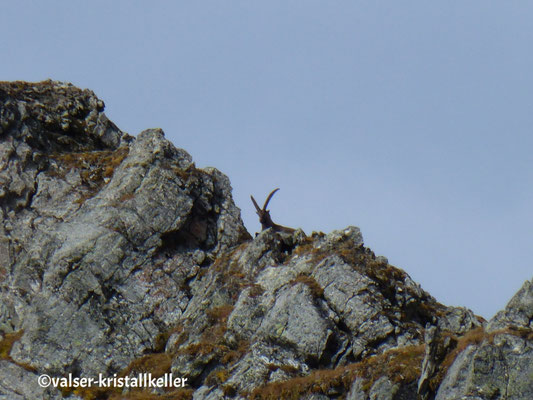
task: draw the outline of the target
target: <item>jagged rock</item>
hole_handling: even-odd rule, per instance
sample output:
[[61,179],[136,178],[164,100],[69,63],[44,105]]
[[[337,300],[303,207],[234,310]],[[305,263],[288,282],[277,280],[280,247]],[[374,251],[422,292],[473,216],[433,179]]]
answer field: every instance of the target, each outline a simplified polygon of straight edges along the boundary
[[347,392],[346,400],[366,400],[367,398],[367,394],[363,388],[362,380],[360,379],[355,379],[352,384],[348,393]]
[[[224,279],[217,273],[208,273],[198,283],[200,293],[209,294],[220,280],[217,307],[224,303],[231,304],[231,309],[215,342],[204,334],[210,323],[200,317],[215,306],[202,297],[203,305],[193,306],[198,301],[193,297],[189,306],[194,312],[188,320],[191,324],[184,330],[198,333],[180,343],[181,351],[203,347],[210,350],[209,357],[203,360],[204,375],[209,375],[217,362],[228,371],[229,376],[222,386],[242,394],[251,393],[258,398],[265,397],[260,388],[265,386],[265,391],[285,390],[280,385],[285,381],[308,375],[311,371],[347,365],[372,354],[381,354],[400,346],[414,346],[423,344],[424,324],[430,322],[444,326],[447,332],[459,334],[480,326],[480,322],[468,310],[447,308],[439,304],[410,279],[404,272],[384,263],[363,246],[361,235],[357,228],[350,227],[342,231],[303,237],[297,233],[292,236],[269,229],[262,232],[252,241],[232,251],[224,262],[226,266]],[[199,368],[199,357],[186,358],[178,356],[173,365],[173,372],[181,373],[192,367]],[[249,348],[240,359],[228,364],[224,364],[225,355],[239,347],[245,341]],[[416,394],[416,385],[414,381],[403,387],[397,384],[391,385],[400,393]],[[242,288],[233,290],[238,297],[232,300],[232,279],[235,275],[239,277],[238,285]],[[385,389],[378,385],[373,396],[384,396]],[[333,395],[330,389],[315,394]],[[221,300],[221,293],[227,293],[226,297]],[[195,377],[202,374],[198,368]]]
[[403,385],[397,383],[393,383],[389,377],[383,376],[376,380],[369,389],[365,390],[362,379],[356,379],[347,395],[346,400],[411,400],[418,399],[415,384]]
[[380,377],[375,383],[372,387],[369,393],[369,400],[394,400],[398,391],[400,385],[393,385],[387,377]]
[[215,169],[196,169],[189,155],[166,141],[161,130],[147,130],[134,139],[120,132],[102,113],[103,105],[93,93],[55,82],[46,82],[32,86],[20,83],[2,84],[0,90],[4,118],[1,138],[0,202],[3,218],[1,230],[3,282],[0,300],[1,325],[6,332],[23,330],[24,334],[9,353],[15,362],[54,374],[74,373],[79,374],[111,373],[123,368],[133,359],[154,348],[156,336],[177,322],[188,303],[187,281],[196,275],[204,262],[211,262],[219,252],[236,244],[248,237],[232,198],[228,179]]
[[434,374],[438,364],[437,355],[438,345],[437,338],[439,333],[437,326],[426,326],[425,341],[425,355],[421,369],[422,369],[420,377],[418,381],[418,386],[417,393],[419,400],[427,400],[430,396],[429,385],[430,379]]
[[[187,293],[180,288],[195,268],[193,253],[199,248],[216,252],[240,240],[239,223],[231,220],[239,215],[231,209],[232,204],[220,196],[224,182],[215,183],[219,175],[196,170],[188,154],[174,148],[158,130],[142,132],[131,144],[129,152],[106,185],[93,197],[84,201],[70,216],[42,231],[34,228],[32,239],[24,246],[28,254],[13,265],[13,279],[8,289],[31,295],[30,303],[24,307],[23,324],[15,329],[23,329],[25,334],[13,350],[12,357],[19,362],[45,367],[53,371],[63,371],[70,368],[93,372],[106,371],[125,365],[131,357],[153,347],[153,338],[175,320],[185,306]],[[79,359],[88,344],[95,357]]]
[[38,383],[38,375],[27,370],[13,363],[4,360],[0,360],[0,399],[5,400],[47,399],[54,400],[63,398],[58,390],[51,387],[45,388],[41,387]]
[[[35,382],[38,374],[88,376],[97,374],[131,376],[141,372],[168,373],[188,378],[188,388],[167,396],[191,399],[249,398],[358,399],[413,399],[420,381],[420,395],[448,399],[455,395],[489,396],[508,395],[510,399],[526,398],[532,391],[524,377],[531,376],[531,323],[533,315],[531,284],[526,284],[505,309],[482,329],[482,320],[463,307],[444,307],[403,272],[364,246],[360,230],[352,226],[328,234],[264,230],[252,240],[232,199],[229,179],[214,168],[197,169],[188,153],[170,144],[160,129],[148,129],[134,138],[122,132],[104,116],[102,103],[92,92],[50,80],[41,83],[0,83],[0,331],[4,336],[0,346],[0,398],[21,399],[47,398],[94,399],[95,392],[43,391]],[[124,390],[121,398],[141,398],[162,393]],[[103,390],[97,398],[111,399],[117,392]]]
[[367,392],[363,389],[362,380],[356,379],[350,390],[345,400],[395,400],[399,397],[396,396],[399,390],[399,384],[394,384],[385,376],[378,379]]
[[[443,336],[438,326],[434,326],[427,324],[424,341],[425,353],[422,363],[420,376],[418,380],[417,391],[417,400],[433,399],[435,392],[435,387],[440,383],[438,374],[445,370],[446,357],[451,358],[458,342],[450,335]],[[483,328],[477,327],[478,332]],[[475,330],[469,332],[475,332]]]
[[436,400],[468,399],[481,399],[485,400],[498,398],[510,400],[523,400],[533,398],[533,332],[532,328],[533,306],[533,285],[527,281],[519,291],[511,300],[503,311],[499,312],[487,325],[476,341],[472,341],[458,356],[452,364],[437,393]]
[[505,309],[497,313],[488,323],[485,330],[490,333],[513,327],[527,329],[533,329],[533,281],[526,281],[524,284],[508,303]]

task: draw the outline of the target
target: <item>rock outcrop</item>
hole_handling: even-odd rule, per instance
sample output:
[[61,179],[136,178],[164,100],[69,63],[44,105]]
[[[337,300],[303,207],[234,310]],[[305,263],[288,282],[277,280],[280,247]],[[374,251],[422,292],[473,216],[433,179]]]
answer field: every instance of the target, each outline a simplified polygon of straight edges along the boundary
[[533,399],[533,284],[527,281],[519,291],[511,300],[505,309],[501,311],[486,325],[485,329],[479,329],[465,338],[461,348],[465,348],[455,359],[437,393],[436,400],[463,399]]
[[[159,129],[146,130],[134,138],[120,131],[103,113],[104,104],[90,91],[53,81],[32,84],[22,82],[0,83],[0,332],[0,398],[13,399],[209,399],[232,398],[273,399],[281,398],[332,399],[533,399],[532,358],[533,286],[528,282],[503,311],[487,323],[467,309],[441,305],[406,274],[366,248],[359,229],[352,226],[330,233],[276,232],[268,228],[253,239],[246,230],[232,198],[229,179],[214,168],[198,169],[185,151],[174,147]],[[188,379],[184,388],[60,387],[40,387],[38,378],[44,374],[54,377],[133,377],[145,372],[157,377],[167,374]]]

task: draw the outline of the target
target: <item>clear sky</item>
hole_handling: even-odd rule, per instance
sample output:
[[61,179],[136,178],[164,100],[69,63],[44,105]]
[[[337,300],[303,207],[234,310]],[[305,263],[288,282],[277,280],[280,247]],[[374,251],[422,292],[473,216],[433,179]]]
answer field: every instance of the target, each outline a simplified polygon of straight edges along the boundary
[[262,202],[271,189],[281,187],[269,206],[275,223],[326,232],[352,225],[360,226],[367,246],[404,270],[442,303],[465,306],[488,319],[503,306],[533,272],[533,3],[524,1],[502,2],[472,1],[263,1],[33,1],[3,2],[0,14],[0,80],[62,80],[93,91],[106,102],[106,114],[123,130],[134,135],[147,128],[162,127],[173,144],[187,150],[200,167],[215,166],[231,178],[236,203],[251,234],[260,229],[249,195]]

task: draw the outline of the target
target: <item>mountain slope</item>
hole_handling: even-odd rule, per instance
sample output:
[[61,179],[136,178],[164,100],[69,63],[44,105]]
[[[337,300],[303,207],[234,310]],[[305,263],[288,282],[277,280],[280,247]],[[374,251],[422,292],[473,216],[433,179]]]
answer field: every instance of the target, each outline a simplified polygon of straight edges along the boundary
[[[0,393],[12,399],[111,399],[326,398],[373,399],[533,398],[531,374],[533,302],[532,286],[528,281],[506,308],[487,324],[467,309],[441,305],[406,274],[365,247],[359,229],[351,226],[328,234],[281,233],[268,229],[251,238],[232,199],[229,179],[215,168],[197,169],[186,151],[175,148],[158,128],[145,131],[134,138],[120,131],[103,113],[104,104],[90,91],[48,80],[40,83],[0,82],[0,275],[0,329],[4,335],[0,348]],[[58,377],[135,377],[144,372],[186,378],[186,387],[164,389],[95,387],[40,388],[37,378],[42,374]]]

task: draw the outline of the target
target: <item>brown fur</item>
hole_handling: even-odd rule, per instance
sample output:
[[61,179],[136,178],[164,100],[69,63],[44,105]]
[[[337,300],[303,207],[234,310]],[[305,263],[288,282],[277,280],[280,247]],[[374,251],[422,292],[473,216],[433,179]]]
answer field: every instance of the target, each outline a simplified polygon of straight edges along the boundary
[[250,197],[256,209],[256,213],[258,214],[260,222],[262,226],[262,230],[267,230],[265,229],[271,228],[275,231],[279,232],[292,233],[296,230],[295,229],[279,225],[273,222],[267,208],[269,202],[273,196],[280,188],[277,188],[271,192],[267,198],[262,209],[258,205],[253,196]]

